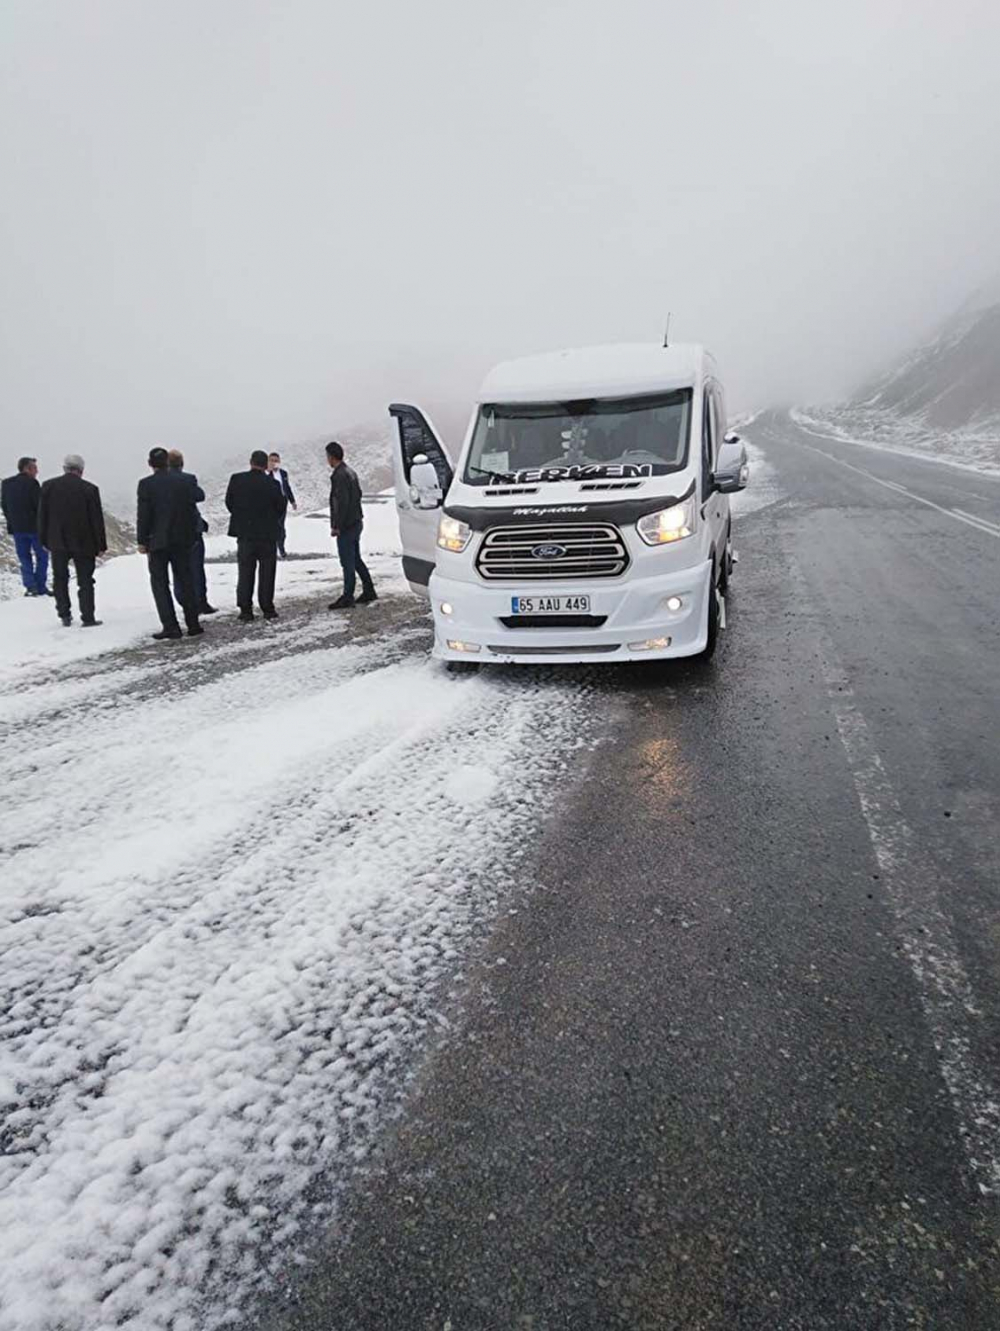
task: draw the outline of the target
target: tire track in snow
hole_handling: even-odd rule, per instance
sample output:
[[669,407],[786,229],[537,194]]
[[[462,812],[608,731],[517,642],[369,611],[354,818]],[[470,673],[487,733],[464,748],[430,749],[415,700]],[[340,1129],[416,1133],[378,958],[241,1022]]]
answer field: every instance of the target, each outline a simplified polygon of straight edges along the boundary
[[[434,988],[454,969],[470,930],[516,882],[518,845],[529,845],[547,785],[587,735],[582,688],[542,683],[529,673],[457,681],[422,660],[384,666],[376,644],[310,653],[224,678],[168,703],[129,703],[97,720],[97,743],[82,750],[62,718],[37,740],[30,772],[15,791],[20,819],[31,808],[44,832],[3,866],[14,904],[0,935],[0,972],[10,989],[1,1003],[0,1103],[8,1151],[0,1164],[0,1220],[7,1248],[0,1286],[1,1331],[84,1331],[117,1325],[178,1331],[217,1327],[284,1254],[317,1203],[309,1193],[318,1178],[342,1179],[399,1093],[406,1055],[434,1018]],[[149,759],[174,744],[155,782]],[[155,818],[157,789],[165,791],[167,820]]]

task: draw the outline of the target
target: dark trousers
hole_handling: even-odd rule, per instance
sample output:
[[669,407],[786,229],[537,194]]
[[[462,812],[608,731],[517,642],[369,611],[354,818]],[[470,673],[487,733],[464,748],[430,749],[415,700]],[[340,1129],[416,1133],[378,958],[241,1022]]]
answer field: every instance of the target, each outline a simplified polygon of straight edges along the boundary
[[344,584],[343,593],[346,598],[353,598],[356,584],[356,578],[360,577],[364,591],[373,590],[373,584],[371,575],[361,556],[360,543],[363,530],[363,523],[359,523],[352,527],[340,532],[336,539],[339,559],[342,568]]
[[245,614],[252,613],[255,579],[257,584],[258,603],[262,612],[273,610],[277,555],[277,544],[275,540],[239,538],[237,542],[238,575],[237,600],[240,611]]
[[286,523],[286,518],[282,516],[277,543],[277,550],[279,555],[283,558],[285,557]]
[[45,591],[49,559],[48,554],[36,533],[13,533],[13,540],[20,567],[23,584],[26,590],[41,593]]
[[52,551],[53,589],[57,612],[61,618],[71,618],[71,605],[69,593],[69,565],[72,560],[76,573],[79,607],[82,620],[87,623],[94,619],[95,607],[94,576],[96,565],[96,557],[78,555],[65,551]]
[[179,629],[171,594],[170,575],[188,628],[198,625],[198,606],[196,602],[192,572],[191,549],[190,545],[173,545],[162,549],[149,551],[148,562],[151,587],[158,614],[164,629],[170,631]]
[[[191,571],[196,603],[200,611],[207,603],[207,581],[205,569],[205,551],[204,538],[200,535],[191,550]],[[179,590],[175,582],[174,587],[174,597],[178,605],[184,607]]]

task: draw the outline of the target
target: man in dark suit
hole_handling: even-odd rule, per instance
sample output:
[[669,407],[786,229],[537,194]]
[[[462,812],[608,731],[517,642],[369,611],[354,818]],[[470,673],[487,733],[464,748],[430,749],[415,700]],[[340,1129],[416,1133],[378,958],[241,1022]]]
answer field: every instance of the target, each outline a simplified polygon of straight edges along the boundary
[[291,506],[294,512],[298,509],[289,480],[287,470],[281,467],[281,460],[279,452],[273,451],[268,456],[268,472],[271,478],[280,488],[285,506],[282,516],[277,546],[279,558],[285,558],[285,526],[287,507]]
[[148,460],[151,473],[139,482],[137,493],[137,540],[140,553],[147,553],[151,587],[162,627],[152,635],[157,641],[179,639],[182,635],[175,612],[168,576],[170,572],[182,607],[189,637],[202,634],[192,573],[191,552],[200,528],[196,494],[202,493],[169,468],[167,450],[159,446],[151,450]]
[[231,516],[228,535],[237,539],[238,567],[237,599],[241,623],[252,623],[254,586],[256,580],[259,607],[265,619],[277,619],[274,601],[278,537],[286,505],[283,495],[268,473],[268,457],[262,450],[255,450],[250,456],[250,471],[232,474],[224,501]]
[[48,555],[38,536],[38,511],[40,495],[37,460],[30,457],[21,457],[16,475],[4,479],[0,485],[0,505],[15,546],[26,596],[30,597],[48,595],[46,581],[48,566]]
[[[216,613],[216,608],[209,603],[207,597],[207,581],[205,567],[205,551],[204,534],[208,529],[208,523],[198,514],[198,534],[191,553],[192,574],[196,601],[198,605],[199,615],[208,615]],[[168,451],[168,464],[171,470],[177,473],[194,491],[197,504],[205,500],[205,495],[194,474],[184,471],[184,456],[180,450],[172,449]],[[174,595],[179,606],[181,603],[177,587],[174,586]]]
[[69,565],[72,560],[76,573],[81,620],[83,627],[96,627],[102,622],[95,619],[94,575],[97,557],[108,549],[99,488],[83,479],[84,461],[79,455],[71,454],[64,459],[62,476],[47,480],[41,487],[38,518],[40,540],[52,557],[53,587],[57,612],[64,626],[71,626],[72,618],[69,591]]

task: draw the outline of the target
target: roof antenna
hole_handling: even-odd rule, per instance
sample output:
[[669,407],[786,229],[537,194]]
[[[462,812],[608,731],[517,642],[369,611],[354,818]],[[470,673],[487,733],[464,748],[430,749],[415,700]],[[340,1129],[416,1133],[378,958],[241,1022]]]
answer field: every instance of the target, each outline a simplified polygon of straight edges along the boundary
[[664,332],[663,348],[669,348],[669,339],[670,325],[672,314],[672,312],[668,312],[665,333]]

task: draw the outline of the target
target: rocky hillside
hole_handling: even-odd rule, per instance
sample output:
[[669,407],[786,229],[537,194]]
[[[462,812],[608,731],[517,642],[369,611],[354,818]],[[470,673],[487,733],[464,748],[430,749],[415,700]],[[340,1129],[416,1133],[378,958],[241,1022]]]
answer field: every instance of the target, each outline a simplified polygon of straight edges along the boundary
[[842,434],[893,447],[951,457],[978,467],[1000,470],[1000,286],[980,292],[942,326],[938,333],[859,391],[852,400],[832,408],[812,409],[799,415]]
[[[325,443],[336,437],[344,446],[347,459],[358,473],[365,491],[370,493],[385,489],[393,484],[391,449],[395,428],[394,422],[387,415],[385,421],[364,423],[316,438],[280,446],[283,465],[287,470],[301,512],[324,507],[329,501],[329,469],[325,456]],[[226,518],[224,495],[229,476],[234,472],[246,469],[253,444],[249,444],[245,453],[231,457],[223,464],[199,471],[199,479],[207,495],[203,510],[213,531],[219,531]]]
[[[6,533],[5,526],[0,522],[0,599],[21,594],[22,590],[18,563],[12,538]],[[134,531],[129,525],[105,510],[105,523],[109,548],[107,558],[133,552],[135,548]]]
[[857,395],[858,407],[889,411],[920,420],[930,428],[946,431],[996,431],[1000,425],[1000,297],[994,303],[970,302],[930,340]]

